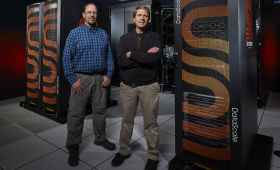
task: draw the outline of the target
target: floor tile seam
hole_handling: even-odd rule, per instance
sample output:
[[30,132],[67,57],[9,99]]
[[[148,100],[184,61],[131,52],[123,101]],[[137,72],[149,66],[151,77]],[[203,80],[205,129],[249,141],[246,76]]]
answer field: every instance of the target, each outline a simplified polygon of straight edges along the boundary
[[[52,143],[41,137],[36,134],[35,135],[35,136],[50,144],[55,147],[59,149],[60,149],[60,147],[55,145],[55,144]],[[64,145],[63,147],[65,147]]]
[[4,117],[2,117],[0,116],[2,118],[5,120],[14,124],[15,123],[9,120]]
[[[161,126],[170,120],[174,118],[172,117],[173,118],[168,117],[169,119],[161,124],[160,126]],[[175,125],[174,124],[174,126],[175,126]]]
[[12,124],[5,126],[1,128],[0,129],[0,130],[10,126],[15,125],[13,122]]
[[121,119],[116,122],[110,125],[106,126],[106,128],[107,128],[120,122],[121,121],[123,120]]
[[83,139],[90,136],[94,134],[94,133],[93,129],[92,131],[91,129],[88,130],[91,130],[93,133],[92,133],[88,135],[82,136],[82,140]]
[[264,114],[262,114],[260,119],[258,123],[258,128],[261,124],[262,120]]
[[171,134],[170,133],[159,130],[161,132],[166,134],[171,135],[175,137],[175,135]]
[[175,117],[175,113],[174,116],[170,117],[171,116],[161,115],[162,116],[170,118],[174,118]]
[[142,136],[136,140],[134,142],[130,143],[130,147],[131,146],[142,138],[146,136],[144,135]]
[[83,128],[85,128],[89,130],[93,131],[95,131],[89,128],[84,126]]
[[173,97],[170,97],[166,99],[161,101],[162,102],[158,102],[161,103]]
[[113,156],[111,156],[104,161],[97,165],[95,165],[97,166],[93,168],[96,168],[110,159],[116,155],[117,153],[113,154],[111,155]]
[[36,161],[42,158],[55,152],[59,150],[59,147],[58,149],[47,154],[35,159],[36,160],[34,160],[23,165],[19,167],[14,169],[15,170],[16,170],[23,167]]
[[29,130],[22,127],[15,123],[14,124],[14,125],[19,127],[32,134],[32,135],[36,135],[36,134],[30,131]]

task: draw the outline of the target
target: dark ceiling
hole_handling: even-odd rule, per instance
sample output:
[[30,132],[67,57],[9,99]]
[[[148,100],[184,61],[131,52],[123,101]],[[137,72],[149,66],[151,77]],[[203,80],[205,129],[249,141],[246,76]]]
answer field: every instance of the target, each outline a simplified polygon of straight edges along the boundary
[[[25,30],[26,28],[26,7],[31,4],[41,2],[46,0],[2,0],[1,2],[0,19],[0,30],[12,30],[10,29]],[[109,6],[117,4],[124,3],[117,0],[79,0],[82,1],[91,2],[97,4],[95,5]],[[175,0],[159,0],[164,6],[173,5],[173,1]],[[138,1],[136,0],[128,0],[130,1],[125,1],[127,2]]]
[[[92,2],[100,5],[107,6],[118,4],[122,3],[124,3],[117,0],[102,0],[104,1],[98,0],[84,0],[82,1]],[[159,1],[163,4],[161,5],[172,5],[174,4],[174,0],[157,0]],[[129,1],[124,1],[127,2],[140,1],[138,0],[127,0]]]

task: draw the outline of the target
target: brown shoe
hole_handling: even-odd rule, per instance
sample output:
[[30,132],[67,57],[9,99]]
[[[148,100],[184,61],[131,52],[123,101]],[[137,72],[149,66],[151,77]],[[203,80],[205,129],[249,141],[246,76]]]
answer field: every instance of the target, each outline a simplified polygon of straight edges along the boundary
[[159,160],[155,161],[155,160],[148,159],[147,163],[145,167],[145,170],[157,170],[157,166],[159,162]]
[[73,145],[66,147],[68,149],[69,153],[68,164],[71,166],[77,166],[79,163],[79,158],[78,154],[79,150],[79,146],[80,145],[77,144]]
[[130,153],[127,155],[126,156],[122,155],[118,152],[114,158],[113,159],[111,163],[111,164],[113,167],[117,167],[123,164],[124,160],[130,157],[132,155]]

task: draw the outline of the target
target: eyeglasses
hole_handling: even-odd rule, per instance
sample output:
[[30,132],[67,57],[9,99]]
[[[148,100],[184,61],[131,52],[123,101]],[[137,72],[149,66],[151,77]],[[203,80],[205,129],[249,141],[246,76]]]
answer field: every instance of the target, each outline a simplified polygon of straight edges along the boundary
[[99,14],[95,11],[89,11],[85,13],[89,14],[93,13],[95,15]]

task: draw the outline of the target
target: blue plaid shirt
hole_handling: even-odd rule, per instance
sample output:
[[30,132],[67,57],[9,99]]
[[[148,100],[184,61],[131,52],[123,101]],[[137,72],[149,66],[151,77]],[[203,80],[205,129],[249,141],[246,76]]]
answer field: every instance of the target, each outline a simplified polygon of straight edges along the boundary
[[89,73],[100,72],[104,72],[105,76],[111,79],[114,71],[114,62],[111,50],[110,43],[107,33],[102,29],[98,27],[91,28],[84,23],[83,25],[71,30],[67,38],[63,54],[63,64],[64,74],[66,78],[67,78],[71,85],[77,81],[77,79],[74,73],[77,72]]

